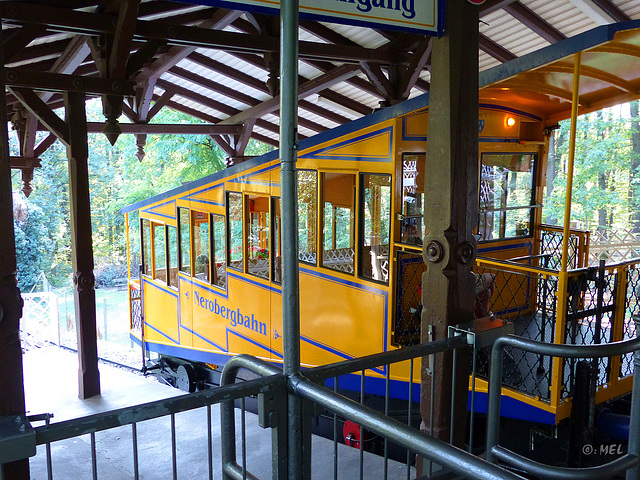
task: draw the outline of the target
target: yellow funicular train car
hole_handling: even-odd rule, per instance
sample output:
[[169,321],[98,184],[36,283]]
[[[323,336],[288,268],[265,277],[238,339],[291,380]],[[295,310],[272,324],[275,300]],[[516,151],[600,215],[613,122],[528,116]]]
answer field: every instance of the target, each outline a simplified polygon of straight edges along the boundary
[[[304,366],[322,365],[410,345],[419,340],[420,276],[425,267],[422,261],[424,195],[424,175],[433,175],[426,154],[429,95],[423,95],[300,142],[297,164],[301,339],[301,358]],[[275,151],[122,209],[125,214],[139,213],[142,265],[141,277],[129,281],[132,304],[131,339],[164,356],[219,366],[235,354],[246,353],[275,363],[283,360],[282,329],[280,163]],[[540,225],[549,134],[558,121],[571,115],[570,91],[574,53],[583,52],[585,78],[580,87],[581,111],[590,111],[633,98],[640,84],[629,76],[616,84],[613,77],[630,72],[624,48],[634,53],[640,46],[639,23],[601,28],[482,73],[478,130],[480,172],[477,279],[490,279],[491,288],[477,287],[476,316],[492,313],[515,321],[517,333],[546,341],[569,342],[565,327],[573,321],[582,326],[591,320],[563,307],[575,303],[570,291],[552,280],[563,275],[547,260],[559,251],[548,245],[545,234],[557,239],[563,230]],[[566,387],[566,366],[548,359],[537,359],[537,381],[517,371],[519,358],[513,357],[514,371],[504,390],[504,410],[508,415],[553,424],[568,416],[571,399]],[[589,236],[583,232],[573,232],[574,250],[572,269],[582,275]],[[603,341],[628,337],[629,312],[618,304],[608,315],[620,319],[618,329]],[[392,370],[392,395],[407,396],[408,370]],[[623,373],[605,381],[609,398],[629,390],[630,384]],[[384,371],[370,371],[367,389],[384,391]],[[178,363],[187,386],[194,388],[189,364]],[[612,360],[619,370],[625,359]],[[549,295],[541,299],[540,292],[548,288]],[[623,83],[633,86],[620,93]],[[588,294],[581,290],[582,303]]]

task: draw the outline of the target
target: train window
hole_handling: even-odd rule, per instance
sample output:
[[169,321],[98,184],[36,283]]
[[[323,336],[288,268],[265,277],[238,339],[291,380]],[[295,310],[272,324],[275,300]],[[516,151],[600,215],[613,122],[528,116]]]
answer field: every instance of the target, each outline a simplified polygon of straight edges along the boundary
[[304,170],[298,170],[297,175],[298,201],[298,224],[299,246],[299,261],[316,265],[317,261],[316,245],[317,207],[317,187],[318,179],[316,171]]
[[153,239],[153,251],[154,253],[153,278],[166,283],[167,279],[166,262],[166,239],[165,226],[163,225],[152,223]]
[[210,254],[209,247],[210,241],[209,214],[204,212],[196,211],[192,211],[193,238],[194,260],[194,277],[204,281],[209,282],[210,274]]
[[248,252],[248,273],[255,275],[262,278],[269,279],[269,251],[270,247],[269,228],[269,198],[251,195],[247,197],[248,213],[248,236],[247,240]]
[[391,205],[391,175],[376,175],[362,174],[360,179],[361,183],[360,193],[361,197],[360,206],[360,246],[359,253],[360,257],[359,268],[361,277],[388,283],[389,277],[389,260]]
[[479,223],[478,232],[481,240],[497,239],[531,235],[530,227],[533,217],[534,201],[534,178],[535,154],[503,153],[499,154],[489,153],[482,154],[479,205]]
[[273,251],[272,274],[272,278],[274,282],[281,283],[282,279],[282,264],[281,229],[281,202],[279,198],[272,198],[272,204],[271,209],[272,213]]
[[128,214],[128,234],[127,243],[130,261],[130,279],[139,279],[140,273],[140,267],[142,262],[141,257],[140,228],[141,224],[138,211],[133,211]]
[[151,225],[149,220],[143,219],[141,223],[142,225],[142,250],[143,274],[150,276],[152,275],[151,244]]
[[211,250],[213,255],[212,272],[212,284],[219,287],[224,288],[226,287],[226,259],[225,240],[226,236],[225,231],[225,219],[223,215],[212,214],[212,242],[213,242]]
[[229,192],[227,206],[228,211],[227,215],[228,221],[228,246],[229,250],[228,259],[228,266],[233,269],[243,271],[243,222],[242,209],[243,203],[242,194]]
[[355,229],[354,230],[355,175],[342,173],[322,173],[322,192],[323,210],[322,214],[323,224],[323,235],[322,239],[323,249],[322,263],[324,267],[353,274],[355,270],[354,265]]
[[422,245],[423,238],[425,233],[423,220],[424,210],[424,190],[425,160],[426,156],[423,154],[405,154],[403,157],[402,168],[402,200],[401,243],[413,245]]
[[191,272],[191,248],[190,225],[190,217],[189,210],[185,208],[178,208],[179,231],[178,232],[179,237],[180,263],[179,267],[180,271],[190,274]]
[[173,226],[167,226],[167,237],[169,257],[168,261],[169,271],[169,285],[177,287],[178,283],[178,241],[177,228]]

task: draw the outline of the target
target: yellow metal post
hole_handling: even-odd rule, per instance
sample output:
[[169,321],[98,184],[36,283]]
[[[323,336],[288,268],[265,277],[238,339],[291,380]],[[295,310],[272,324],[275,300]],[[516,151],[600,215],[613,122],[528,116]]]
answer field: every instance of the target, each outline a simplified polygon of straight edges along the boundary
[[[577,118],[579,103],[579,95],[581,52],[575,53],[572,104],[570,139],[566,194],[562,254],[557,295],[557,318],[554,342],[560,344],[565,342],[565,331],[567,310],[568,266],[568,252],[570,232],[572,190],[577,124]],[[557,408],[560,404],[563,374],[563,361],[560,357],[553,360],[551,396],[551,405]]]
[[566,195],[564,218],[563,245],[561,265],[562,272],[566,272],[568,264],[568,252],[570,229],[572,192],[575,151],[577,124],[577,119],[579,100],[580,66],[581,64],[581,51],[575,54],[572,104],[571,121],[570,140]]

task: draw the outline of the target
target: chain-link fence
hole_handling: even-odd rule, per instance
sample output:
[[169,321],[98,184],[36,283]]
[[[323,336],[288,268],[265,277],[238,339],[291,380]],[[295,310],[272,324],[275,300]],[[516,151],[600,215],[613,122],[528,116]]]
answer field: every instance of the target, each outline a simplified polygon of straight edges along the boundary
[[[479,275],[492,275],[495,283],[495,291],[490,300],[489,310],[495,317],[513,322],[515,335],[539,341],[553,342],[554,338],[556,307],[555,299],[558,291],[558,278],[541,269],[515,264],[510,266],[507,262],[496,262],[486,263],[480,259],[477,269]],[[544,400],[550,400],[550,391],[552,363],[551,358],[507,348],[504,352],[503,384],[516,390],[539,397]],[[478,375],[482,378],[488,377],[490,347],[479,350],[477,361]]]

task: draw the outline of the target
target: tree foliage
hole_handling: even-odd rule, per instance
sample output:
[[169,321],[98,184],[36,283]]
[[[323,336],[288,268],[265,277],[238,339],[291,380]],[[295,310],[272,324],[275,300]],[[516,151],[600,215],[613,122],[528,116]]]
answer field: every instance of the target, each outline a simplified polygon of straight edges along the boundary
[[[121,135],[115,145],[111,146],[103,134],[89,134],[89,165],[93,244],[97,272],[122,270],[113,266],[123,265],[126,260],[126,233],[124,217],[119,211],[124,207],[183,184],[224,169],[224,155],[208,135],[148,135],[144,149],[146,154],[142,162],[136,156],[136,138],[132,135]],[[26,201],[30,215],[25,222],[14,221],[19,269],[19,285],[24,291],[32,288],[40,272],[44,272],[53,286],[60,287],[69,285],[71,271],[70,220],[68,190],[68,165],[65,146],[56,141],[41,157],[42,167],[35,170],[32,184],[34,191]],[[154,119],[152,123],[198,123],[196,119],[164,107]],[[98,100],[87,102],[87,121],[104,121],[101,104]],[[268,146],[253,142],[247,150],[247,155],[254,155],[270,150]],[[22,189],[20,172],[14,171],[12,175],[14,193]],[[11,153],[16,156],[19,152],[17,138],[13,133],[10,144]],[[102,276],[106,278],[113,276],[109,273]],[[43,133],[38,140],[45,138]]]
[[[635,171],[634,160],[638,158],[638,154],[634,153],[632,137],[637,128],[628,113],[621,114],[616,110],[606,110],[578,117],[574,167],[571,221],[582,228],[603,231],[616,228],[629,228],[636,206],[633,199],[638,198],[640,182]],[[553,189],[547,197],[544,213],[547,221],[551,219],[561,225],[564,221],[564,213],[568,173],[569,141],[570,121],[560,123],[560,128],[556,133],[556,160],[548,174],[554,178]]]

